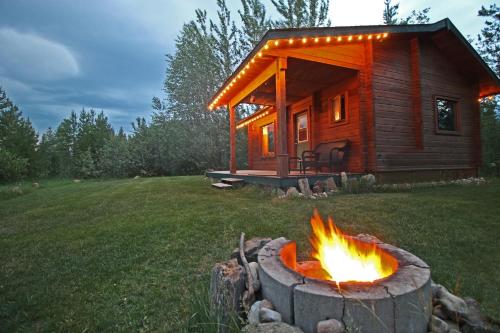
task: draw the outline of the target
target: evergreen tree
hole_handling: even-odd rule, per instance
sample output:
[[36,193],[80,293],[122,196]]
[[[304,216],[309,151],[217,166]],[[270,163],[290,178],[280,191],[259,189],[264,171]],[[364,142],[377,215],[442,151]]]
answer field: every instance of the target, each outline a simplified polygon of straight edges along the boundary
[[[36,176],[38,171],[36,163],[37,157],[36,149],[37,145],[38,137],[29,119],[25,119],[17,106],[13,104],[7,96],[4,90],[0,86],[0,149],[2,149],[5,160],[12,161],[11,165],[16,165],[16,169],[19,171],[22,169],[22,174],[17,174],[17,178],[24,176]],[[16,159],[24,160],[25,162],[15,162]],[[25,165],[25,169],[18,168],[21,165]]]
[[387,25],[391,25],[398,24],[398,17],[397,19],[399,7],[399,3],[397,3],[393,5],[391,0],[384,0],[383,22],[383,23]]
[[[476,46],[479,53],[496,74],[498,76],[500,76],[500,8],[495,3],[486,8],[482,6],[478,13],[479,16],[485,18],[485,24],[478,36]],[[482,137],[483,159],[485,163],[500,161],[500,100],[497,96],[493,98],[481,101],[481,131]]]
[[271,21],[267,16],[265,7],[260,0],[241,0],[243,11],[239,10],[238,12],[242,22],[240,37],[240,43],[243,54],[246,54],[254,48],[261,39],[267,30],[271,28]]
[[270,0],[282,18],[274,22],[274,26],[281,28],[319,27],[320,26],[330,26],[331,22],[328,18],[329,4],[329,0],[286,0]]
[[406,18],[402,20],[401,20],[399,24],[426,24],[430,22],[429,11],[430,13],[430,7],[428,7],[421,10],[412,10],[411,14]]

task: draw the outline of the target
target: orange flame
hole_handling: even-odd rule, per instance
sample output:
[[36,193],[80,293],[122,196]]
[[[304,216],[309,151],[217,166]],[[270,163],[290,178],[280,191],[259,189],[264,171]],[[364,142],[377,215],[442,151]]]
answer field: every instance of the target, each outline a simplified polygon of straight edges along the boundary
[[366,243],[343,234],[341,230],[336,226],[330,216],[328,222],[327,228],[316,209],[311,219],[312,233],[310,240],[313,251],[312,256],[320,262],[321,266],[329,275],[329,279],[338,283],[343,282],[370,282],[387,277],[396,271],[397,267],[397,261],[391,256],[383,251],[374,243]]

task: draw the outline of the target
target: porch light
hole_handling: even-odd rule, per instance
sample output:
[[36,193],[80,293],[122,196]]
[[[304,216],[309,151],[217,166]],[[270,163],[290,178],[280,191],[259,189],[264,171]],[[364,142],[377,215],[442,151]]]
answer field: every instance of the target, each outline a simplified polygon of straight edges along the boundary
[[331,41],[331,37],[329,35],[326,39],[326,42],[330,43],[329,42]]
[[363,39],[363,35],[359,35],[358,38],[358,40],[362,40]]
[[352,41],[353,37],[351,36],[349,36],[348,39],[348,41]]
[[264,47],[265,50],[268,50],[269,49],[269,45],[267,43]]
[[302,42],[304,45],[307,41],[307,38],[303,37],[305,38],[302,38]]
[[318,43],[319,42],[319,38],[317,36],[314,40],[315,43]]
[[367,38],[370,40],[372,39],[372,35],[370,33],[370,36],[369,34]]
[[278,46],[279,45],[279,41],[277,39],[274,43],[275,46]]
[[288,41],[288,42],[291,46],[294,42],[294,41],[291,37]]
[[337,41],[340,42],[342,41],[342,37],[340,35],[338,38],[337,36]]

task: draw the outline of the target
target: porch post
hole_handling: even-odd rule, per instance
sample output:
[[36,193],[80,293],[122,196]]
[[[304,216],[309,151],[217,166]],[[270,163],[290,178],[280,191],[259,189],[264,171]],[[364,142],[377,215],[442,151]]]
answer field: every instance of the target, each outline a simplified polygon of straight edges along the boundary
[[276,79],[276,99],[277,123],[277,177],[284,177],[288,176],[288,160],[287,143],[288,139],[287,136],[286,91],[286,79],[287,59],[280,57],[276,59],[277,68],[275,77]]
[[235,112],[235,108],[232,104],[228,104],[229,115],[230,129],[230,164],[229,162],[230,168],[230,173],[235,175],[236,171],[236,125]]

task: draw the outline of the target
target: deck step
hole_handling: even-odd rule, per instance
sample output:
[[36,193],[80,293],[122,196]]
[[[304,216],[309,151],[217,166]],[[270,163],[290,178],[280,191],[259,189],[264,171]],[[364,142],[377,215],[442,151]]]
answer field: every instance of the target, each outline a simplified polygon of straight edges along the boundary
[[213,183],[212,186],[219,189],[229,189],[233,188],[233,186],[229,184],[219,182],[217,183]]
[[244,180],[243,179],[235,178],[222,178],[221,180],[222,182],[227,184],[236,185],[243,184],[244,182]]

